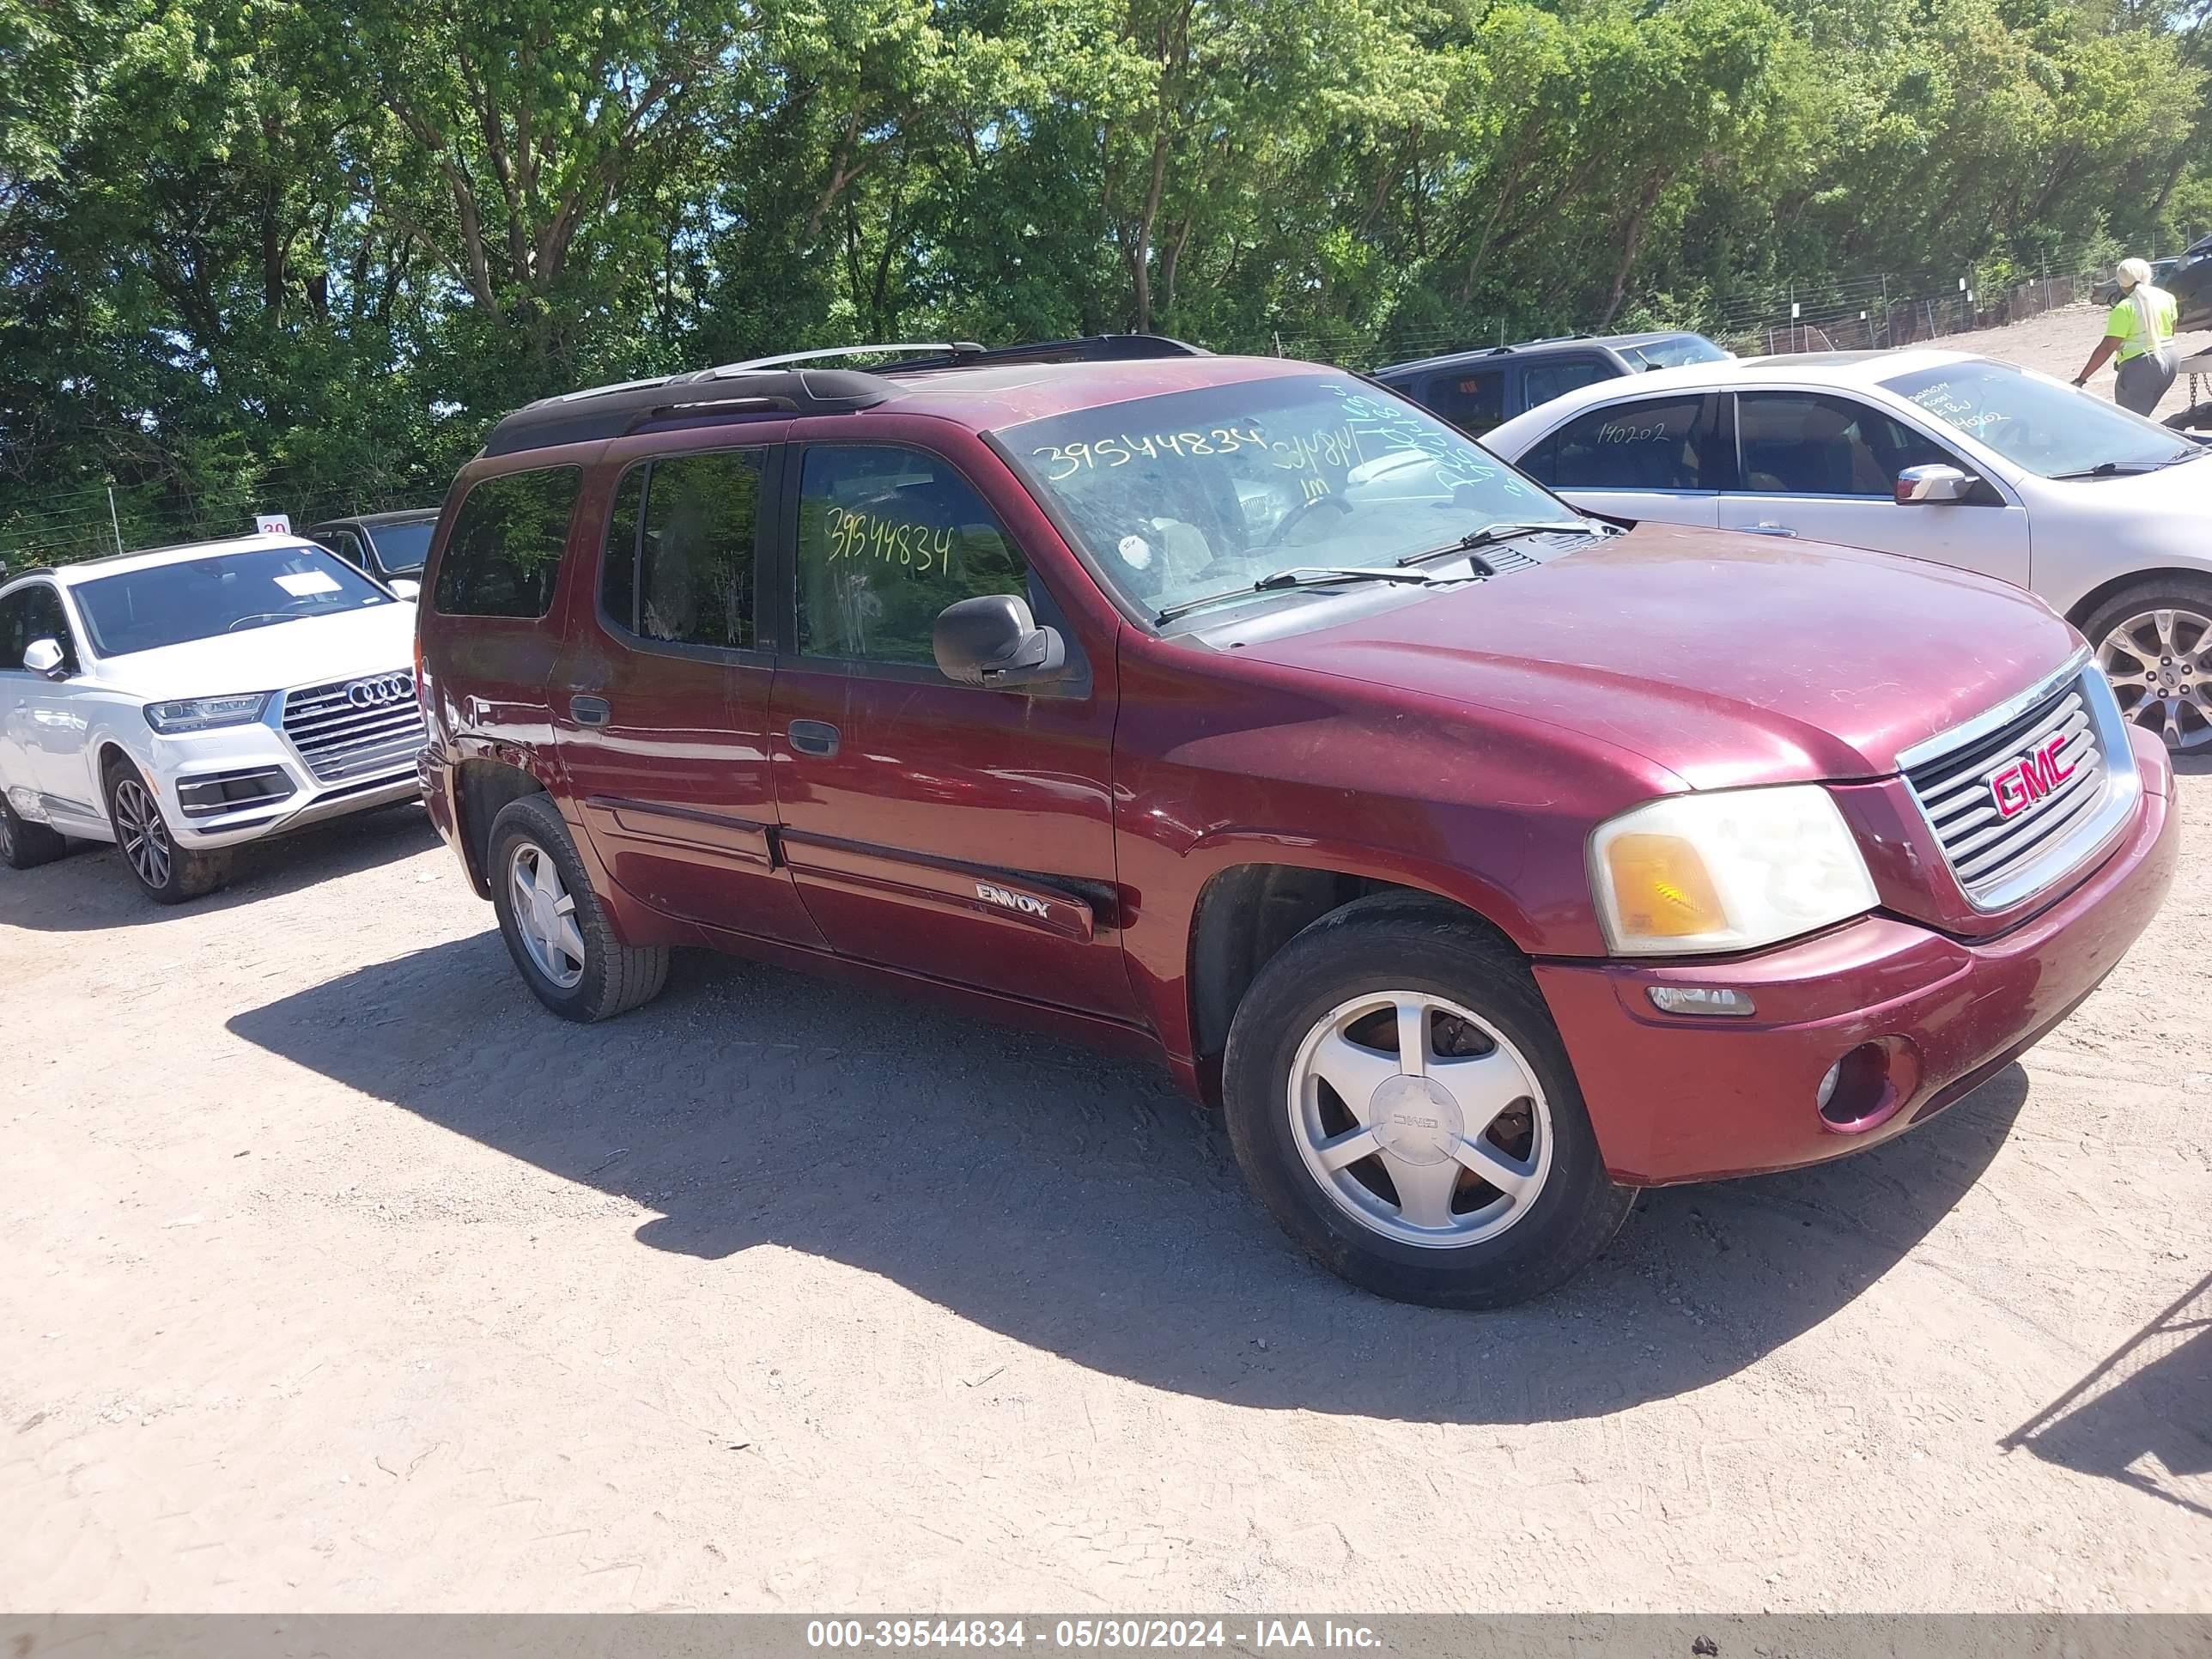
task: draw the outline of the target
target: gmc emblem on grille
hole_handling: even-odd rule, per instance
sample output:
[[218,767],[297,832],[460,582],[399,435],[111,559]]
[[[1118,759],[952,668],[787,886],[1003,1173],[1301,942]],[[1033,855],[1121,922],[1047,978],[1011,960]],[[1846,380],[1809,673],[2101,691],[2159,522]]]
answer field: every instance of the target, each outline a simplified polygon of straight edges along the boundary
[[2061,733],[1992,775],[1989,785],[2001,818],[2010,819],[2051,793],[2077,769],[2078,761],[2061,766],[2058,757],[2069,739]]
[[346,687],[345,700],[356,708],[367,709],[386,706],[408,700],[414,695],[411,677],[402,674],[380,677],[357,681]]

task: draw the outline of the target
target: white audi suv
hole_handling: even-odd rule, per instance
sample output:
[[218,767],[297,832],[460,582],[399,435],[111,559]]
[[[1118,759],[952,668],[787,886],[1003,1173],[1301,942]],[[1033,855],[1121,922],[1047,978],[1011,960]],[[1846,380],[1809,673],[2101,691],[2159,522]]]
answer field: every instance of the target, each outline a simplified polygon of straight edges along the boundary
[[424,732],[410,670],[415,605],[324,550],[284,536],[253,536],[114,556],[21,575],[0,584],[0,861],[19,870],[59,855],[70,837],[119,843],[131,872],[155,900],[172,903],[211,890],[225,876],[226,849],[312,822],[408,799],[418,792],[416,761]]

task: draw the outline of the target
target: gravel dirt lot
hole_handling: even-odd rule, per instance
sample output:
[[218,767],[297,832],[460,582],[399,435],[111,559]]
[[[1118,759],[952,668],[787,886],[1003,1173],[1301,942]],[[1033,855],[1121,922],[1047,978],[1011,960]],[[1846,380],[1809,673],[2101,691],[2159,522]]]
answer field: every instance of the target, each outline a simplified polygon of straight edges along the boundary
[[[0,878],[0,1000],[10,1069],[0,1248],[0,1607],[16,1611],[467,1609],[1079,1610],[2212,1610],[2212,865],[2197,851],[2160,919],[2105,988],[2021,1064],[1911,1137],[1817,1171],[1646,1195],[1608,1255],[1562,1294],[1502,1316],[1443,1315],[1370,1299],[1305,1264],[1243,1190],[1223,1135],[1147,1071],[892,999],[708,956],[681,956],[667,995],[635,1017],[582,1030],[536,1007],[452,857],[409,807],[258,850],[225,893],[173,913],[143,902],[110,849]],[[2212,763],[2180,780],[2187,836],[2212,845]]]

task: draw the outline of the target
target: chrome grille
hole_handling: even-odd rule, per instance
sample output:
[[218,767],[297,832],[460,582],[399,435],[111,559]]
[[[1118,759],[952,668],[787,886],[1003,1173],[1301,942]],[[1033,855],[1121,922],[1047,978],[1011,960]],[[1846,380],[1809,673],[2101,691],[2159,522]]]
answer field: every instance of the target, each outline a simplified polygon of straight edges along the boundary
[[2134,789],[2117,787],[2116,770],[2132,786],[2136,781],[2133,758],[2123,734],[2116,739],[2117,712],[2109,688],[2094,668],[2077,667],[2021,709],[1968,724],[1954,741],[1937,739],[1932,757],[1907,756],[1906,779],[1964,891],[1982,908],[2002,908],[2052,883],[2087,857],[2133,800]]
[[[286,696],[282,726],[319,784],[343,784],[381,773],[411,769],[426,733],[410,672],[398,672],[293,690]],[[374,701],[396,683],[404,685],[405,696],[392,701]]]

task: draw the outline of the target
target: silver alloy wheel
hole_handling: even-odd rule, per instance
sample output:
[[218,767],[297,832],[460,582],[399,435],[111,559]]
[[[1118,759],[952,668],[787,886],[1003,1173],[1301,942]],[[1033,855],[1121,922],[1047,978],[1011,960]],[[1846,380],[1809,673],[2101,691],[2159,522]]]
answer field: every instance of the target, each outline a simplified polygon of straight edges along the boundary
[[519,841],[509,858],[508,879],[516,928],[534,964],[558,989],[571,989],[581,981],[586,964],[586,945],[574,916],[575,899],[567,890],[552,856],[533,842]]
[[1460,1005],[1419,991],[1371,993],[1342,1003],[1316,1024],[1301,1043],[1290,1069],[1286,1103],[1294,1139],[1309,1171],[1338,1207],[1359,1224],[1392,1241],[1427,1248],[1457,1248],[1496,1237],[1526,1214],[1546,1185],[1555,1142],[1545,1092],[1527,1060],[1498,1029]]
[[172,865],[171,846],[165,823],[154,799],[143,784],[135,777],[125,777],[116,783],[113,798],[118,836],[124,852],[142,882],[150,889],[161,889],[168,884]]
[[2099,663],[2112,683],[2126,719],[2159,734],[2172,749],[2192,749],[2212,740],[2212,618],[2188,609],[2157,609],[2139,613],[2114,628],[2099,645]]

